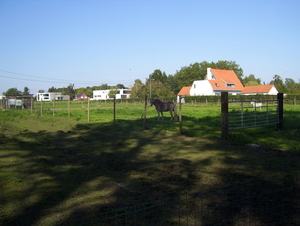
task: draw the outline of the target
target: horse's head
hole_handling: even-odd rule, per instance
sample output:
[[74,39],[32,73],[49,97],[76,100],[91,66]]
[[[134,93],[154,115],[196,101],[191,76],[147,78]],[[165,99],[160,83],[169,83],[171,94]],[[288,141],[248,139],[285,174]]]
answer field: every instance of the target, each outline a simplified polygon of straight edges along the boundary
[[150,105],[153,106],[155,102],[155,99],[151,98],[150,99]]

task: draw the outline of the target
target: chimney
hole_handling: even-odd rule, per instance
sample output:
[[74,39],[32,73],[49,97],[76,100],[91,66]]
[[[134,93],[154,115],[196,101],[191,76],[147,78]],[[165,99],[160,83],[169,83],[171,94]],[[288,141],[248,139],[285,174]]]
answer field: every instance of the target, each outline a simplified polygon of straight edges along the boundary
[[211,68],[207,68],[207,71],[206,80],[213,80],[213,77],[211,72]]

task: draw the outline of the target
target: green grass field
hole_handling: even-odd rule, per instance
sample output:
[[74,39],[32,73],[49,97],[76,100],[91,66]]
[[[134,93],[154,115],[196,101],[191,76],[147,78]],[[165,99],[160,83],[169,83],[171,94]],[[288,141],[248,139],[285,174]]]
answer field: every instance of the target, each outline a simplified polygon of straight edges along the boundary
[[[54,118],[52,109],[45,109],[41,116],[38,109],[32,114],[28,111],[19,111],[13,110],[0,112],[0,225],[55,225],[61,223],[67,225],[99,225],[88,218],[104,212],[153,200],[171,194],[181,195],[208,191],[221,186],[250,180],[261,181],[251,187],[253,193],[256,189],[279,189],[286,183],[299,184],[300,137],[300,106],[284,106],[284,129],[280,131],[274,126],[252,128],[234,131],[230,134],[229,141],[225,142],[220,139],[220,106],[202,105],[186,105],[182,106],[183,124],[183,134],[178,134],[179,122],[170,122],[167,113],[164,122],[158,122],[155,109],[148,107],[147,113],[146,130],[143,126],[143,105],[133,105],[122,103],[126,106],[118,106],[116,116],[116,123],[114,125],[112,108],[101,106],[90,111],[90,123],[87,122],[87,108],[73,109],[68,119],[68,110],[56,110]],[[246,144],[255,144],[264,145],[264,148],[253,148]],[[297,200],[299,212],[299,197],[293,193],[290,199]],[[260,220],[256,225],[266,225]],[[267,217],[274,220],[276,214]],[[267,188],[260,188],[263,183]]]

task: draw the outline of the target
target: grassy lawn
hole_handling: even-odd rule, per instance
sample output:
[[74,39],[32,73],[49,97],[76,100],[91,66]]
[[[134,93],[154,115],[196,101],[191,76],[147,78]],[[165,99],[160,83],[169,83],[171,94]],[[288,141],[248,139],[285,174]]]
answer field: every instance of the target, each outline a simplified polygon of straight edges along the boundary
[[[0,111],[0,225],[54,225],[62,223],[66,225],[81,225],[98,225],[88,218],[104,212],[169,196],[204,192],[208,192],[218,187],[250,180],[259,181],[251,185],[251,193],[264,189],[281,189],[286,183],[299,184],[300,140],[300,106],[285,106],[284,115],[284,128],[281,132],[272,126],[233,131],[228,142],[220,141],[220,106],[199,106],[185,105],[182,110],[183,118],[183,134],[178,134],[178,122],[170,122],[167,113],[164,122],[157,122],[157,116],[153,107],[147,110],[147,128],[143,129],[143,106],[133,108],[129,106],[117,109],[117,117],[116,126],[112,122],[112,109],[103,107],[91,110],[91,123],[86,122],[86,109],[73,109],[69,120],[67,111],[57,111],[55,118],[51,117],[53,111],[48,110],[41,116],[25,111]],[[245,144],[256,144],[265,145],[265,149],[255,149]],[[299,195],[293,194],[289,199],[298,200],[299,211]],[[290,151],[277,151],[278,147]],[[275,220],[275,214],[268,217]]]

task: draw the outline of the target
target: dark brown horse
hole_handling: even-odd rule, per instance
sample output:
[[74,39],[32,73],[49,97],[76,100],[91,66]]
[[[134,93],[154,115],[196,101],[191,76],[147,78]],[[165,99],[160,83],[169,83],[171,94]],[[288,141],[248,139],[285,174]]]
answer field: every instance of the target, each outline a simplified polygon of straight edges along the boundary
[[[165,111],[169,111],[171,116],[171,121],[177,119],[176,110],[176,104],[173,102],[163,102],[158,99],[152,98],[150,99],[150,103],[151,107],[153,104],[156,108],[158,115],[158,122],[161,114],[162,120],[164,120],[163,116],[163,112]],[[173,113],[174,111],[174,115],[173,117]]]

